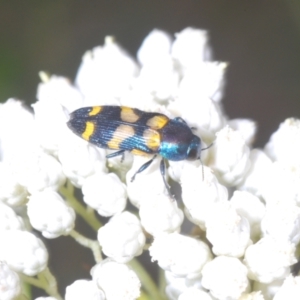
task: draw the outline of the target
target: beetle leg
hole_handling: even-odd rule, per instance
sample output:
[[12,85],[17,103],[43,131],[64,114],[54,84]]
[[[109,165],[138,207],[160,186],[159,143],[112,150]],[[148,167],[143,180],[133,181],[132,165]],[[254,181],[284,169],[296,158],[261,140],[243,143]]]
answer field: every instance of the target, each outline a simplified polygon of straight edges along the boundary
[[121,158],[121,162],[123,162],[125,153],[125,150],[119,150],[119,151],[112,153],[111,153],[105,156],[107,157],[105,158],[109,158],[107,159],[112,158],[118,156],[122,156]]
[[174,199],[174,197],[171,192],[170,187],[166,181],[165,176],[165,161],[163,158],[160,163],[160,170],[163,180],[165,186],[167,190],[170,197]]
[[137,174],[142,172],[143,171],[148,167],[149,167],[156,157],[156,156],[157,155],[153,156],[153,158],[141,166],[135,173],[132,177],[131,180],[131,182],[133,182]]
[[[199,157],[200,163],[201,161],[202,171],[202,181],[204,181],[204,167],[202,162],[201,157]],[[210,145],[205,148],[202,148],[201,151],[206,150],[213,146],[213,143],[210,144]]]

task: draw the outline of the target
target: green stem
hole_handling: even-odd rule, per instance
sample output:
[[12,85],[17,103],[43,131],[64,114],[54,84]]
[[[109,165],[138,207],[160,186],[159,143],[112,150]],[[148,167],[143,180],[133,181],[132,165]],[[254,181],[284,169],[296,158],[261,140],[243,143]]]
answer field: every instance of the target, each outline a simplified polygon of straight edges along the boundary
[[26,294],[22,294],[13,299],[16,300],[27,300],[32,299],[32,297],[28,297]]
[[61,187],[59,191],[64,197],[70,206],[75,210],[77,214],[81,216],[91,227],[92,228],[97,231],[102,225],[100,221],[96,218],[94,211],[86,207],[78,201],[78,200],[74,195],[74,186],[69,182],[67,182],[67,186],[65,187]]
[[81,245],[85,247],[90,248],[93,254],[94,258],[97,264],[98,263],[102,261],[102,259],[101,250],[98,241],[87,238],[76,231],[74,230],[73,230],[68,234],[71,236]]
[[145,290],[153,300],[165,300],[166,298],[162,295],[160,293],[156,285],[151,277],[141,264],[139,262],[137,259],[132,259],[128,264],[136,273],[141,281],[142,285]]
[[58,300],[64,300],[58,292],[56,279],[55,278],[51,273],[47,267],[46,269],[38,274],[37,277],[32,277],[22,274],[20,274],[21,279],[28,284],[35,286],[46,291],[48,295],[52,296]]

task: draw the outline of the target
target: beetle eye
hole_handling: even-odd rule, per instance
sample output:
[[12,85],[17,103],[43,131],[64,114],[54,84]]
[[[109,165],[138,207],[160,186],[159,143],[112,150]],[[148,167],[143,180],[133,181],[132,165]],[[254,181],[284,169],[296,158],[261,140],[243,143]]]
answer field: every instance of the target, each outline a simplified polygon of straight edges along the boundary
[[187,152],[187,159],[190,160],[196,160],[197,158],[197,151],[195,147],[190,147]]
[[194,136],[187,150],[187,155],[186,159],[189,160],[195,160],[200,158],[201,150],[201,142],[199,137],[195,136]]

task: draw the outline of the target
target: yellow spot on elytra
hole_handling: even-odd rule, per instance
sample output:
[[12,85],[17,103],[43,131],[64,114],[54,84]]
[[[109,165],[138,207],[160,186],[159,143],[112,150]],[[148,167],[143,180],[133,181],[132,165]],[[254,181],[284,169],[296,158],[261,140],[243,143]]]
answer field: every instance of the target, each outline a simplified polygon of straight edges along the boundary
[[127,138],[134,136],[135,132],[133,127],[129,125],[125,125],[121,124],[123,125],[118,126],[115,131],[110,141],[108,141],[107,146],[111,149],[115,150],[120,149],[120,144]]
[[160,145],[161,139],[160,134],[156,131],[151,129],[147,129],[143,132],[143,136],[145,141],[146,146],[150,149],[155,152],[159,150],[158,149]]
[[95,128],[95,124],[92,122],[86,122],[86,126],[85,130],[82,134],[82,138],[88,141],[89,141],[89,140],[91,136],[94,132]]
[[89,112],[89,116],[94,116],[100,113],[102,109],[102,106],[94,106],[93,108],[92,106],[92,110]]
[[133,155],[144,156],[149,156],[152,154],[149,154],[141,150],[136,149],[132,149],[134,150],[131,150],[131,152]]
[[151,118],[147,121],[146,125],[153,129],[158,130],[162,128],[169,122],[169,118],[163,115],[158,115]]
[[120,117],[122,121],[132,123],[136,122],[140,117],[135,112],[133,108],[127,107],[121,107],[121,113]]

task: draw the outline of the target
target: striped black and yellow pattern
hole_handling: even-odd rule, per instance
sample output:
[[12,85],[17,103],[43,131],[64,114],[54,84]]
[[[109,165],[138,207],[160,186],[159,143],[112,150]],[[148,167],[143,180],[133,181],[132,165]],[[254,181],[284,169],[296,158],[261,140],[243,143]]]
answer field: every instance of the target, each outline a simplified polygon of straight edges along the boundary
[[160,130],[168,124],[169,118],[162,114],[145,112],[138,109],[122,106],[97,106],[93,107],[87,107],[81,108],[71,113],[68,125],[72,131],[86,140],[100,147],[115,150],[122,150],[129,151],[137,155],[145,155],[158,153],[162,138]]

